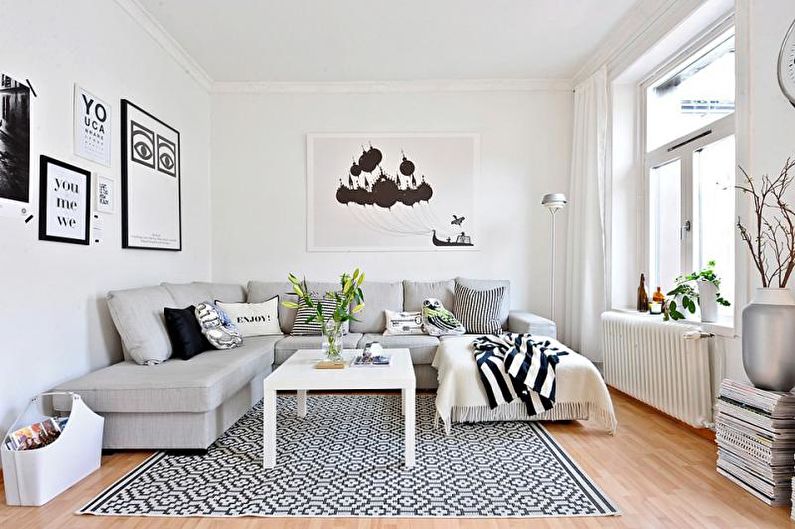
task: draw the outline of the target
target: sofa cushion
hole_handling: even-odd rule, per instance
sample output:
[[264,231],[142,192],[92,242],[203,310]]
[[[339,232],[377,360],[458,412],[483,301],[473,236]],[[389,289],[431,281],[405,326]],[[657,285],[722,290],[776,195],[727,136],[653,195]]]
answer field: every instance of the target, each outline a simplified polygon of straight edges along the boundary
[[141,366],[131,362],[121,362],[60,385],[55,389],[59,391],[73,391],[79,394],[91,409],[98,412],[137,413],[203,412],[214,409],[250,382],[258,374],[268,370],[273,361],[273,345],[281,338],[277,336],[249,337],[241,347],[229,350],[204,352],[188,360],[172,359],[155,366]]
[[[197,284],[209,289],[212,300],[218,300],[229,303],[239,303],[246,302],[247,296],[246,290],[242,285],[234,283],[216,283],[198,282]],[[204,299],[199,301],[205,301]]]
[[403,311],[397,312],[387,309],[385,311],[386,328],[382,334],[387,335],[420,335],[425,334],[423,325],[422,312],[409,312]]
[[248,288],[247,303],[260,303],[279,295],[279,321],[281,329],[284,334],[290,334],[295,320],[297,310],[284,307],[281,302],[287,299],[297,302],[297,296],[294,295],[291,285],[286,281],[249,281]]
[[363,348],[368,342],[379,342],[385,349],[394,348],[409,348],[412,363],[416,365],[431,364],[440,341],[437,337],[425,335],[395,335],[365,334],[359,342],[359,348]]
[[467,288],[474,290],[490,290],[501,287],[505,288],[499,313],[498,318],[502,329],[507,329],[508,316],[510,311],[511,304],[510,293],[510,281],[506,280],[495,280],[473,279],[458,277],[455,280],[455,282]]
[[[286,336],[278,341],[275,345],[275,352],[274,365],[280,365],[299,349],[320,349],[322,344],[322,336]],[[348,350],[352,349],[356,349],[362,336],[360,333],[351,333],[343,336],[343,347]]]
[[183,307],[190,305],[196,305],[202,302],[213,299],[212,294],[207,284],[197,283],[169,283],[165,282],[160,285],[169,291],[177,306]]
[[[323,315],[327,318],[335,312],[336,308],[336,300],[325,298],[320,298],[312,296],[313,306],[307,305],[303,298],[299,300],[299,305],[291,334],[295,336],[318,336],[322,334],[323,320],[317,318],[316,312],[318,304],[322,309]],[[344,321],[341,326],[341,331],[343,335],[348,334],[350,330],[348,321]],[[330,319],[327,323],[331,323]]]
[[386,327],[385,310],[390,310],[398,312],[403,310],[403,287],[401,282],[366,282],[362,285],[365,307],[355,316],[358,321],[352,321],[350,325],[351,332],[369,333],[383,333]]
[[215,304],[226,313],[244,337],[271,335],[281,335],[282,333],[279,325],[278,314],[279,297],[275,296],[267,301],[256,303],[225,303],[217,300]]
[[408,311],[421,311],[423,301],[428,298],[435,298],[440,300],[445,307],[452,307],[454,298],[454,281],[450,280],[430,282],[424,282],[403,280],[404,298],[403,310]]
[[499,287],[487,290],[473,290],[456,282],[455,293],[455,301],[453,309],[453,313],[469,333],[497,334],[501,331],[502,327],[499,317],[505,288]]
[[195,306],[191,305],[183,309],[165,307],[164,312],[166,327],[172,346],[172,357],[186,360],[206,351],[213,349],[213,347],[204,335],[195,314]]
[[217,349],[230,349],[238,347],[242,344],[243,338],[239,330],[225,311],[212,302],[207,302],[196,305],[195,314],[201,328],[202,332],[212,346]]
[[166,330],[164,318],[164,308],[176,306],[176,302],[168,290],[162,286],[132,289],[108,292],[107,299],[109,310],[122,341],[125,359],[141,364],[163,362],[172,355],[172,347]]
[[313,281],[307,280],[307,286],[310,292],[316,293],[320,296],[324,296],[326,292],[333,291],[341,291],[342,289],[339,280],[335,281]]

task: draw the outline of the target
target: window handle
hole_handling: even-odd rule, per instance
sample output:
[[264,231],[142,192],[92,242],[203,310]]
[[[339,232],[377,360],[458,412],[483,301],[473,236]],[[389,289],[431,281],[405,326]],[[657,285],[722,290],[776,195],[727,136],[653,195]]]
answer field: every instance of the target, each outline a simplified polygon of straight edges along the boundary
[[683,240],[686,238],[688,232],[690,232],[692,228],[691,221],[687,219],[681,227],[680,232],[680,239]]

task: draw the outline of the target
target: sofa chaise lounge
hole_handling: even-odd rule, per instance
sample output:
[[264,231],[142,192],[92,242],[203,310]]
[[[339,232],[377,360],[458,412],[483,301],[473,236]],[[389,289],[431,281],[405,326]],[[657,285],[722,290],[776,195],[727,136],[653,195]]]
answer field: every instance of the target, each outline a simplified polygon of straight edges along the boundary
[[[276,296],[290,295],[291,289],[287,282],[250,281],[245,289],[242,285],[198,282],[179,284],[166,283],[156,286],[109,292],[107,299],[111,315],[121,339],[124,360],[57,386],[56,390],[78,392],[90,408],[105,418],[104,447],[110,449],[205,449],[262,397],[262,383],[265,377],[299,349],[320,348],[321,336],[290,336],[296,311],[279,305],[279,318],[282,335],[248,337],[238,349],[207,351],[188,360],[170,359],[155,365],[138,365],[131,358],[154,352],[167,359],[171,348],[162,312],[165,307],[184,307],[210,300],[229,302],[261,302]],[[552,321],[526,312],[510,311],[509,281],[458,279],[430,282],[367,282],[364,286],[366,308],[356,316],[360,321],[351,322],[350,331],[344,338],[345,348],[355,348],[377,340],[387,347],[409,348],[414,365],[419,389],[437,388],[437,371],[431,366],[440,339],[425,335],[391,336],[382,334],[385,328],[384,309],[418,311],[425,298],[438,298],[447,307],[453,307],[455,281],[476,290],[506,286],[500,317],[504,329],[555,337],[557,329]],[[308,282],[310,290],[322,292],[336,288],[336,283]]]

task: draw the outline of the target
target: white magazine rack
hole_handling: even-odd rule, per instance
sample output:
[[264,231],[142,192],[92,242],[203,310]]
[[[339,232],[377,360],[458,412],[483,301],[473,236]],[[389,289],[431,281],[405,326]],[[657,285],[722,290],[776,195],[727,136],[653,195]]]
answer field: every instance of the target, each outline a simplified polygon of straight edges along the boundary
[[9,434],[20,428],[43,420],[50,416],[51,400],[44,397],[55,397],[72,402],[68,422],[57,439],[49,445],[37,449],[14,451],[7,448],[4,440],[0,449],[5,487],[6,503],[12,505],[41,506],[100,467],[104,419],[89,409],[78,394],[67,392],[42,393],[33,398],[27,407],[12,425]]

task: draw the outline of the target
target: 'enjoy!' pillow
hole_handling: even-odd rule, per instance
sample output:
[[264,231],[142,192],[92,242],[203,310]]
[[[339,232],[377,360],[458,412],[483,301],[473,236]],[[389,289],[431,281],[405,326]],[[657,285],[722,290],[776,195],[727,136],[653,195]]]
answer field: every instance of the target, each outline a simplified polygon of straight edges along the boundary
[[243,337],[271,335],[282,335],[278,317],[279,297],[275,296],[270,299],[259,303],[227,303],[216,301],[216,305],[226,312],[232,322],[238,329]]

